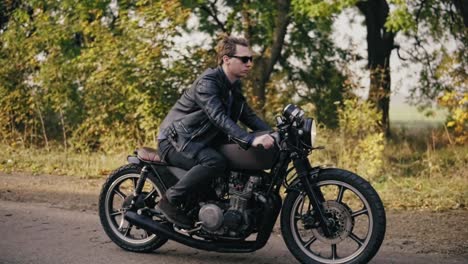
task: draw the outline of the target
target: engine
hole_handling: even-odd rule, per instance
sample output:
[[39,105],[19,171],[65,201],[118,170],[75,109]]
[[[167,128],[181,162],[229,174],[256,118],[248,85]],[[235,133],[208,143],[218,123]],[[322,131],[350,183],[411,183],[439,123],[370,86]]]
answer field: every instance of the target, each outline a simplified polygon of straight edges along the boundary
[[252,207],[253,199],[255,191],[261,183],[263,177],[259,176],[249,176],[239,173],[233,172],[229,180],[229,199],[223,203],[209,203],[202,205],[198,216],[201,223],[202,221],[202,228],[206,233],[214,235],[220,235],[235,238],[241,237],[249,233],[248,231],[252,226],[254,219]]

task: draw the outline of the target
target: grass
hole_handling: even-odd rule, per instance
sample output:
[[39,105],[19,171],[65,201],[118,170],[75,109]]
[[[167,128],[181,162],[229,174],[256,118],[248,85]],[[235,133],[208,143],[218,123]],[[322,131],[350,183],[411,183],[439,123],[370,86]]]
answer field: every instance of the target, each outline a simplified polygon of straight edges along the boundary
[[451,209],[467,209],[466,206],[468,204],[467,175],[451,175],[447,178],[440,175],[435,177],[391,177],[386,181],[373,183],[373,185],[378,192],[387,208],[398,209],[416,209],[436,211],[441,211]]
[[384,168],[385,179],[374,184],[386,205],[391,208],[402,209],[427,209],[437,211],[449,209],[467,209],[468,201],[468,146],[449,144],[448,134],[443,131],[427,129],[426,133],[412,134],[401,134],[401,138],[395,139],[386,146],[385,153],[386,162]]
[[113,170],[126,163],[126,156],[132,152],[115,154],[97,153],[82,153],[70,152],[66,153],[62,150],[58,149],[47,151],[42,148],[27,148],[6,146],[4,145],[0,148],[4,150],[0,154],[0,171],[9,173],[14,172],[25,172],[33,174],[46,174],[70,176],[86,179],[101,178],[105,177]]
[[[396,209],[416,209],[438,211],[453,209],[468,209],[468,145],[455,145],[453,139],[444,127],[438,129],[431,126],[425,126],[420,123],[411,129],[394,126],[392,139],[386,141],[382,156],[382,162],[376,162],[368,159],[364,164],[359,164],[359,157],[364,154],[352,151],[358,147],[357,142],[340,140],[340,134],[335,131],[322,131],[323,138],[319,140],[318,145],[325,145],[325,150],[314,152],[310,158],[314,165],[324,164],[329,166],[338,167],[356,172],[369,181],[378,192],[387,208]],[[345,138],[349,136],[345,134]]]

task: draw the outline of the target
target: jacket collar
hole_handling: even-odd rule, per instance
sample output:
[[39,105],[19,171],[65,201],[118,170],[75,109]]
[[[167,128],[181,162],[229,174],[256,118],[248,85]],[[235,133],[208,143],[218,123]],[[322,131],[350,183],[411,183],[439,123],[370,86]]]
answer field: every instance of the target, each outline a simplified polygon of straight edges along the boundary
[[241,81],[239,80],[237,80],[233,83],[231,83],[224,71],[222,67],[223,66],[218,66],[216,70],[218,71],[219,75],[221,78],[221,80],[226,86],[227,87],[232,90],[235,88],[240,88],[241,84]]

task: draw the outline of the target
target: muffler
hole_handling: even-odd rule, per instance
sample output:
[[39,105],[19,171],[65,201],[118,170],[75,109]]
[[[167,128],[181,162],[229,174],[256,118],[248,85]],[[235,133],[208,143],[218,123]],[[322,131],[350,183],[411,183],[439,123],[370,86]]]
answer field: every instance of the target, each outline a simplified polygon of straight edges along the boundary
[[180,233],[172,229],[172,227],[155,221],[150,217],[144,215],[140,215],[132,211],[127,211],[125,214],[125,219],[132,224],[148,231],[152,233],[157,234],[190,247],[202,250],[226,253],[249,253],[257,250],[265,246],[270,236],[275,223],[280,211],[281,205],[281,197],[277,194],[273,194],[266,198],[264,205],[265,210],[264,210],[259,232],[258,231],[256,241],[225,241],[221,242],[196,239]]
[[139,215],[136,212],[130,211],[125,212],[125,219],[132,224],[148,231],[152,233],[157,234],[190,247],[202,250],[229,253],[247,253],[255,251],[259,249],[257,245],[256,241],[228,242],[222,242],[206,241],[192,238],[172,230],[169,226],[156,222],[147,216]]

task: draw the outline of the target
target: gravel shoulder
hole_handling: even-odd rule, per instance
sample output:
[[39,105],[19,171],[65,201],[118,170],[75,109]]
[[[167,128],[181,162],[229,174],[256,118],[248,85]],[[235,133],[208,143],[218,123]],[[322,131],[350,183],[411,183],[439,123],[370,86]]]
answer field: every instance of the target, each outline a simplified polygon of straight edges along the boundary
[[[383,249],[390,251],[413,254],[434,254],[458,256],[468,259],[468,229],[466,225],[468,221],[468,209],[443,212],[413,211],[387,211],[387,231]],[[96,212],[99,192],[104,179],[81,179],[76,177],[45,175],[32,175],[24,173],[7,174],[0,171],[0,200],[30,203],[45,203],[52,207],[76,211],[87,211]]]

